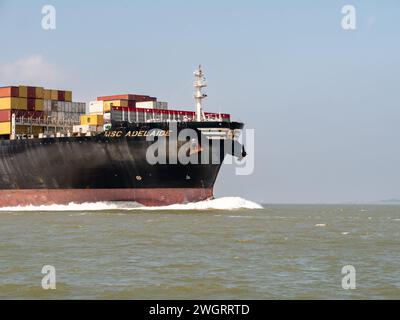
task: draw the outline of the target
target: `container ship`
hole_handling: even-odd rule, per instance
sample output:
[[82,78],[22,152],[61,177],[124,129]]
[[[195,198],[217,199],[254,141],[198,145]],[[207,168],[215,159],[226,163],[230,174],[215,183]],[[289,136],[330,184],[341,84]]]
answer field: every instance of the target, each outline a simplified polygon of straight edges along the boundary
[[0,207],[81,203],[105,201],[133,201],[149,206],[194,202],[213,198],[213,187],[223,161],[227,154],[240,158],[247,156],[244,147],[237,141],[244,124],[232,121],[229,114],[203,112],[202,100],[207,96],[201,90],[207,86],[203,72],[200,66],[195,72],[194,93],[196,107],[194,111],[171,110],[167,103],[149,95],[127,94],[101,96],[87,104],[73,101],[71,91],[47,89],[42,87],[22,86],[0,87]]

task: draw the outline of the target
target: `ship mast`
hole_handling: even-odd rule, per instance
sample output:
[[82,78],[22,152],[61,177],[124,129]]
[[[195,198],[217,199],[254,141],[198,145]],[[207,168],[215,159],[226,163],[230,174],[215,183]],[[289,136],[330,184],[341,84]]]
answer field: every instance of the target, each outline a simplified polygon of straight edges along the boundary
[[195,90],[194,96],[196,104],[196,121],[198,122],[205,121],[205,117],[202,106],[202,101],[207,95],[203,93],[202,92],[202,88],[206,87],[207,85],[206,81],[205,80],[204,74],[201,68],[201,65],[199,65],[199,68],[194,72],[195,78],[194,86]]

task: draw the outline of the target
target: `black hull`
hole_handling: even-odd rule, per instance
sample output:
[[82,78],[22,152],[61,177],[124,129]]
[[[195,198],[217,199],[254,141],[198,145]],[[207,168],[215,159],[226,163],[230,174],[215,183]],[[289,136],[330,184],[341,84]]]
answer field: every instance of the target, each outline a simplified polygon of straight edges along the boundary
[[[147,141],[145,136],[126,136],[131,130],[146,132],[153,129],[168,130],[169,126],[163,123],[139,124],[114,123],[112,131],[120,134],[111,136],[107,132],[96,136],[11,140],[0,141],[0,191],[25,190],[89,190],[93,189],[104,190],[112,189],[117,190],[175,189],[202,190],[212,190],[226,152],[222,145],[217,149],[211,146],[206,149],[210,157],[215,153],[220,161],[215,164],[149,164],[146,158],[146,152],[153,141]],[[210,126],[210,123],[178,123],[178,132],[184,128],[192,128],[196,130],[202,126]],[[239,123],[215,122],[214,126],[236,129],[240,129],[243,125]],[[204,197],[210,197],[210,193],[206,192]]]

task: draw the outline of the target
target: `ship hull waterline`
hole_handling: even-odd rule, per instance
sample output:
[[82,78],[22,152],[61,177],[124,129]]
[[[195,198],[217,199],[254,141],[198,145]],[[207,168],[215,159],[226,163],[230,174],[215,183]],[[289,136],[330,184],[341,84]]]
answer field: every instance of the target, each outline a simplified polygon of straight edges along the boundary
[[196,202],[213,198],[213,188],[207,188],[135,188],[133,189],[38,189],[16,190],[0,190],[0,207],[36,206],[59,205],[67,205],[71,203],[80,204],[85,203],[108,202],[135,202],[147,206],[165,206],[178,203],[185,203]]

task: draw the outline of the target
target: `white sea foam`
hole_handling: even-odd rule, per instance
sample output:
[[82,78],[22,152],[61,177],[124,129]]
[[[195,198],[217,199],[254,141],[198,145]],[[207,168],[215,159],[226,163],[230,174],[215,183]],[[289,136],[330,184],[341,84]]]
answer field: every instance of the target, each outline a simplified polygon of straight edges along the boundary
[[217,199],[202,201],[194,203],[182,204],[175,204],[167,206],[155,207],[143,207],[140,209],[151,210],[205,210],[209,209],[222,210],[249,209],[263,209],[262,206],[254,202],[238,197],[222,197]]
[[97,202],[95,203],[84,203],[82,204],[70,203],[67,205],[50,205],[32,206],[34,205],[24,206],[6,207],[0,208],[0,211],[50,211],[48,212],[57,211],[91,211],[114,210],[122,210],[129,209],[130,205],[133,208],[138,206],[138,204],[134,202],[120,202],[122,203],[114,202]]
[[254,209],[262,209],[262,206],[254,202],[238,197],[223,197],[221,198],[185,204],[174,204],[166,206],[158,206],[152,207],[148,206],[144,206],[135,202],[107,202],[85,203],[81,204],[71,203],[67,205],[54,205],[32,206],[33,205],[26,206],[8,207],[0,208],[0,211],[6,212],[13,211],[44,211],[48,212],[61,211],[97,211],[120,210],[124,210],[128,211],[135,210],[146,210],[150,211],[163,210],[206,210],[210,209],[219,210]]

